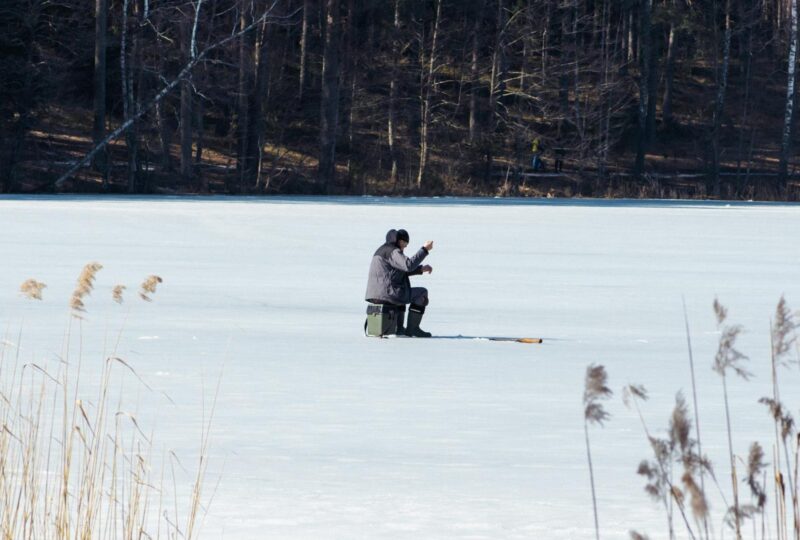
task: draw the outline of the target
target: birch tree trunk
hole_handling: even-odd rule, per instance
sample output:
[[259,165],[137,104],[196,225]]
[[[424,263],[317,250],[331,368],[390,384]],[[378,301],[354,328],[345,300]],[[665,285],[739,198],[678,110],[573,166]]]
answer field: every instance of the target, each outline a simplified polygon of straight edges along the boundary
[[787,74],[787,87],[783,127],[781,142],[781,149],[779,165],[779,177],[781,186],[785,191],[788,187],[788,162],[791,150],[792,127],[794,116],[795,89],[797,58],[798,34],[798,0],[791,0],[789,17],[790,29]]
[[237,134],[238,138],[237,161],[238,182],[234,189],[238,192],[243,191],[249,182],[248,173],[251,165],[252,157],[249,153],[251,149],[249,138],[251,131],[251,94],[253,90],[253,52],[255,39],[248,33],[241,31],[250,25],[250,19],[247,14],[252,12],[253,4],[252,0],[243,1],[240,7],[239,24],[240,35],[238,45],[238,56],[239,64],[237,102]]
[[424,84],[422,90],[421,119],[420,133],[419,164],[416,186],[419,191],[422,186],[427,167],[429,150],[429,134],[431,119],[431,102],[435,81],[435,71],[437,56],[437,42],[441,12],[441,0],[436,0],[436,12],[431,43],[431,51],[428,60],[427,72],[424,77]]
[[[93,100],[94,104],[93,131],[93,144],[98,145],[105,135],[106,113],[106,59],[107,35],[108,0],[95,0],[95,39],[93,84],[94,92]],[[94,163],[94,168],[98,171],[103,173],[103,186],[106,187],[108,160],[107,152],[103,151],[97,154]]]
[[[135,32],[131,37],[132,43],[130,57],[127,52],[128,30],[128,20],[129,0],[123,0],[123,12],[121,32],[120,68],[122,88],[123,116],[125,122],[135,113],[136,101],[134,96],[133,77],[134,66],[130,63],[137,63],[138,55],[138,38]],[[125,132],[128,157],[127,190],[130,194],[135,192],[139,169],[138,160],[138,140],[135,124],[131,125]]]
[[731,36],[732,32],[731,13],[731,0],[725,0],[725,29],[723,39],[723,54],[722,63],[719,69],[717,91],[713,120],[712,137],[712,192],[715,197],[719,197],[720,193],[720,161],[721,157],[720,144],[720,134],[726,96],[729,69]]
[[[192,85],[189,76],[181,80],[180,91],[180,173],[185,182],[191,182],[193,169],[192,156]],[[184,61],[189,61],[191,57],[191,33],[189,20],[181,24],[182,32],[181,40],[184,51]]]
[[574,65],[573,83],[574,93],[574,105],[575,125],[578,133],[580,160],[581,167],[586,150],[585,129],[585,123],[581,107],[581,94],[580,90],[581,72],[580,53],[582,49],[581,36],[579,31],[580,11],[580,5],[579,0],[574,0],[572,7],[573,14],[572,29],[574,44],[574,53],[573,57]]
[[387,135],[391,164],[390,182],[395,189],[397,185],[398,175],[397,151],[395,138],[396,124],[396,115],[398,83],[398,67],[400,60],[400,8],[401,0],[395,0],[394,5],[394,20],[392,30],[392,66],[389,96],[389,105],[387,127]]
[[303,0],[301,29],[300,48],[299,84],[298,93],[298,100],[302,102],[305,85],[306,73],[307,45],[308,33],[310,0]]
[[[610,97],[605,97],[601,106],[600,137],[599,135],[600,147],[598,154],[599,163],[598,168],[599,181],[604,182],[607,168],[610,143]],[[611,24],[610,19],[611,15],[608,0],[603,0],[602,5],[601,42],[602,60],[603,88],[605,92],[610,92],[610,50],[612,41],[610,37]]]
[[472,38],[470,74],[470,79],[469,118],[468,122],[469,136],[469,143],[474,144],[477,138],[478,122],[477,118],[479,78],[478,62],[479,56],[479,43],[480,21],[483,11],[483,0],[478,5],[474,16]]
[[673,122],[672,107],[673,88],[674,78],[674,71],[676,42],[676,35],[675,24],[671,23],[669,27],[667,46],[667,50],[664,73],[665,86],[662,104],[662,117],[664,125],[669,126]]
[[319,184],[325,192],[329,193],[333,187],[335,180],[335,156],[339,111],[339,95],[340,91],[339,70],[339,8],[339,0],[326,0],[325,27],[325,42],[323,56],[323,74],[321,98],[320,149],[318,176]]
[[242,186],[243,190],[248,191],[259,184],[258,177],[261,163],[266,127],[265,109],[269,85],[269,26],[265,18],[258,28],[252,55],[249,59],[252,63],[255,76],[251,95],[248,101],[248,119],[246,141],[246,168],[245,175],[246,183]]
[[642,0],[640,17],[641,23],[639,35],[641,42],[639,53],[639,59],[640,71],[638,81],[639,92],[638,115],[638,133],[637,150],[634,173],[637,178],[643,175],[647,148],[647,115],[649,108],[648,101],[650,96],[648,83],[650,79],[651,37],[651,20],[652,0]]
[[355,41],[357,29],[355,22],[357,14],[354,0],[348,0],[347,19],[345,30],[346,44],[344,55],[344,68],[342,76],[345,88],[349,87],[349,92],[346,92],[345,107],[341,114],[345,125],[342,131],[346,133],[347,146],[346,150],[347,158],[346,167],[348,183],[348,191],[352,182],[353,172],[354,129],[355,115],[355,103],[357,92],[357,84],[358,72],[355,47]]
[[[159,139],[161,150],[161,164],[162,172],[169,173],[173,173],[173,162],[171,152],[174,131],[167,114],[162,103],[159,101],[155,103],[155,117],[156,125],[159,135]],[[165,72],[165,56],[162,46],[161,40],[155,40],[156,65],[159,73]]]
[[743,54],[744,56],[745,71],[744,76],[745,88],[744,92],[742,117],[739,132],[739,138],[737,148],[737,190],[741,196],[746,182],[746,177],[743,179],[741,175],[742,167],[742,158],[745,153],[744,149],[746,133],[750,130],[749,123],[749,107],[751,88],[753,48],[753,33],[752,29],[747,29],[747,42],[746,49]]

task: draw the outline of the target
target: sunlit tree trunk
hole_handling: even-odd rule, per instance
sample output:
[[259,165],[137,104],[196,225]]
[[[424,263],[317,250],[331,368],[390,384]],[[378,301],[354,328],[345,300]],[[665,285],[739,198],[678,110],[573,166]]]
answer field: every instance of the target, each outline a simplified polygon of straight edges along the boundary
[[[748,27],[746,42],[746,49],[743,53],[744,57],[744,84],[745,82],[744,96],[742,104],[743,108],[740,127],[738,131],[739,137],[737,148],[737,182],[740,195],[746,181],[746,177],[742,178],[741,174],[742,168],[742,159],[745,154],[745,140],[746,134],[750,131],[749,120],[749,111],[751,92],[752,73],[753,41],[754,33],[752,29]],[[748,159],[748,169],[749,167],[749,157]]]
[[783,189],[788,189],[788,162],[791,150],[792,127],[794,116],[795,89],[798,39],[798,19],[797,8],[798,0],[791,0],[789,19],[790,24],[789,49],[787,61],[787,87],[784,116],[779,167],[780,179]]
[[647,136],[647,116],[649,108],[648,102],[650,95],[649,89],[651,49],[652,45],[651,30],[651,20],[652,0],[642,0],[640,16],[640,30],[639,34],[641,42],[639,53],[639,62],[640,70],[638,81],[639,92],[638,115],[638,131],[637,150],[634,173],[636,177],[640,177],[644,172],[645,158],[648,145]]
[[[129,56],[127,49],[129,30],[128,20],[129,0],[124,0],[121,33],[120,68],[122,88],[123,117],[126,122],[136,111],[135,89],[133,83],[133,75],[139,57],[138,32],[131,33],[131,51]],[[130,194],[135,192],[139,170],[138,157],[138,138],[136,125],[134,122],[126,131],[126,145],[128,156],[127,189]],[[134,2],[134,16],[138,8]]]
[[[180,89],[180,173],[185,182],[191,182],[193,169],[192,156],[192,94],[193,92],[191,80],[188,76],[181,82]],[[191,56],[191,35],[190,22],[187,21],[181,24],[182,34],[181,38],[184,55],[184,61],[188,62]]]
[[469,137],[469,141],[472,145],[476,142],[478,127],[478,109],[479,67],[478,63],[479,57],[479,44],[480,22],[483,10],[483,0],[481,0],[477,5],[473,18],[472,43],[471,49],[470,80],[469,117],[468,121]]
[[300,48],[299,84],[298,91],[298,100],[302,101],[305,86],[307,55],[307,46],[309,19],[310,0],[303,0],[301,29]]
[[392,31],[392,61],[391,76],[389,94],[389,104],[387,128],[387,135],[391,164],[390,180],[393,187],[396,187],[398,178],[398,164],[396,142],[396,115],[398,84],[398,67],[400,60],[400,8],[401,0],[395,0],[394,5],[394,15]]
[[725,0],[725,28],[723,38],[723,51],[722,62],[718,71],[717,92],[715,102],[711,142],[712,146],[712,192],[715,197],[720,196],[720,134],[727,90],[729,69],[731,36],[732,32],[731,11],[731,0]]
[[[416,185],[418,190],[421,189],[426,172],[428,162],[429,148],[429,135],[431,119],[431,114],[432,94],[434,90],[435,80],[435,70],[437,59],[437,42],[441,12],[442,0],[436,0],[436,12],[431,43],[431,51],[429,56],[427,70],[424,66],[420,66],[425,70],[424,81],[421,90],[421,123],[420,130],[419,163],[418,173]],[[422,47],[424,50],[424,42]]]
[[[107,35],[108,0],[95,0],[95,36],[93,85],[94,91],[93,142],[96,146],[105,136],[106,112],[106,59]],[[103,173],[104,178],[103,182],[105,187],[108,163],[108,153],[104,150],[97,154],[94,164],[95,169]]]
[[340,91],[339,70],[339,8],[339,0],[326,0],[325,27],[325,41],[323,57],[323,68],[321,100],[320,149],[318,179],[320,185],[325,192],[330,192],[334,185],[335,179],[335,156],[339,111],[339,95]]
[[[238,180],[235,190],[239,192],[245,190],[250,180],[249,172],[253,158],[249,153],[251,149],[251,143],[249,139],[251,132],[251,95],[253,91],[254,68],[253,53],[255,40],[251,33],[241,33],[238,42],[238,58],[239,64],[237,98],[237,136],[238,140],[237,157],[237,164]],[[250,18],[247,14],[252,12],[253,5],[252,0],[241,2],[239,18],[239,28],[240,32],[250,24]]]
[[248,101],[246,147],[245,183],[242,187],[244,191],[248,191],[259,184],[259,174],[266,131],[266,122],[265,113],[269,83],[269,26],[264,19],[256,31],[252,54],[248,59],[252,64],[254,79]]
[[672,102],[673,94],[674,72],[676,41],[676,34],[675,23],[670,23],[669,28],[667,46],[667,50],[664,73],[664,92],[662,104],[662,116],[664,125],[669,125],[673,122]]

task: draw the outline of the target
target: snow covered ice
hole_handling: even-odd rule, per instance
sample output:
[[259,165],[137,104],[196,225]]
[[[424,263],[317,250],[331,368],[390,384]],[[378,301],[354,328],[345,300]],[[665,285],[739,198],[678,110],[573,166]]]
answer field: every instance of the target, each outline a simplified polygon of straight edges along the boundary
[[[100,360],[123,330],[118,351],[153,390],[127,378],[122,391],[160,448],[174,449],[187,470],[177,481],[190,484],[204,419],[220,376],[221,382],[212,430],[201,538],[282,538],[503,538],[586,539],[595,537],[582,416],[583,376],[588,363],[604,364],[615,396],[605,405],[612,416],[603,428],[590,428],[601,537],[623,539],[631,528],[657,538],[667,538],[666,518],[659,505],[648,498],[635,468],[652,455],[636,415],[621,403],[621,387],[641,382],[652,394],[642,408],[649,428],[660,435],[666,427],[677,390],[692,393],[681,297],[686,298],[696,366],[704,450],[712,459],[725,496],[731,499],[721,382],[711,369],[718,338],[712,303],[716,296],[729,308],[729,321],[746,327],[737,347],[748,356],[752,382],[729,379],[734,450],[745,459],[750,442],[758,439],[771,456],[772,422],[758,398],[769,394],[769,320],[782,293],[794,309],[800,308],[800,207],[795,205],[662,202],[340,198],[187,198],[5,197],[1,199],[0,319],[11,342],[22,327],[22,359],[52,358],[60,350],[68,319],[67,302],[81,268],[91,260],[103,263],[83,326],[84,358]],[[411,249],[432,238],[431,275],[412,277],[413,285],[429,287],[431,303],[421,326],[441,339],[375,339],[363,337],[365,272],[387,229],[400,227],[411,232]],[[42,303],[23,300],[16,289],[29,277],[48,283]],[[149,304],[136,298],[137,285],[150,273],[165,279]],[[722,523],[724,504],[717,490],[710,490],[715,537],[731,536]],[[458,336],[543,337],[541,345],[473,340]],[[783,374],[787,400],[797,412],[798,368]],[[128,284],[123,306],[111,302],[111,288]],[[92,386],[93,363],[85,360],[86,388]],[[678,538],[688,537],[676,519]]]

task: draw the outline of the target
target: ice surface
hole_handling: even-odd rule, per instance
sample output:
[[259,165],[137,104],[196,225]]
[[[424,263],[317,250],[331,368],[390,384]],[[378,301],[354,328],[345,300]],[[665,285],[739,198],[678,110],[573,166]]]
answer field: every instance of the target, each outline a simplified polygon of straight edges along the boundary
[[[96,260],[103,263],[82,329],[87,389],[123,329],[117,351],[154,390],[148,391],[129,377],[123,385],[128,400],[161,448],[174,449],[190,472],[198,451],[201,425],[221,373],[205,501],[214,493],[202,530],[203,538],[340,538],[594,538],[594,532],[581,403],[586,365],[605,364],[616,396],[606,406],[613,416],[604,428],[590,428],[602,537],[623,538],[631,528],[661,539],[667,536],[665,515],[645,494],[635,468],[650,452],[636,415],[622,405],[620,391],[625,383],[643,383],[653,395],[642,409],[652,431],[663,434],[677,391],[691,392],[681,298],[686,298],[694,348],[705,453],[713,459],[726,498],[731,499],[720,379],[710,370],[718,337],[711,305],[716,295],[729,308],[730,320],[747,328],[739,343],[756,378],[751,381],[729,380],[735,452],[744,457],[752,440],[760,440],[771,456],[772,425],[764,407],[755,402],[769,391],[769,320],[782,293],[794,307],[800,306],[800,209],[797,205],[642,202],[346,198],[195,199],[183,198],[7,197],[0,199],[0,320],[11,343],[22,327],[22,358],[51,359],[60,352],[68,318],[67,302],[83,264]],[[412,247],[433,238],[432,274],[411,279],[430,290],[431,304],[421,326],[443,339],[368,339],[363,336],[365,280],[370,257],[392,227],[409,229]],[[29,277],[48,283],[42,303],[21,299],[16,288]],[[136,298],[137,285],[150,273],[164,278],[151,304]],[[718,491],[711,489],[714,535],[722,536],[724,505]],[[543,337],[541,345],[474,340],[457,336]],[[787,399],[797,398],[798,369],[783,373]],[[110,301],[116,283],[129,286],[122,307]],[[687,535],[676,520],[679,538]]]

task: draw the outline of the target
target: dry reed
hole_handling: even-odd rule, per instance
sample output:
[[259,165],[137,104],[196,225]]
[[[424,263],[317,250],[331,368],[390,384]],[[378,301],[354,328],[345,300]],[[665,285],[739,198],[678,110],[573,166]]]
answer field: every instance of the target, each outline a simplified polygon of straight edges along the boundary
[[39,282],[34,279],[29,279],[22,283],[20,290],[21,294],[27,298],[31,299],[42,300],[42,292],[46,285],[45,283]]
[[112,300],[119,304],[123,303],[123,292],[128,288],[123,285],[116,285],[112,291]]
[[609,398],[613,393],[607,385],[607,373],[603,365],[592,365],[587,366],[585,381],[585,386],[583,398],[584,412],[584,429],[588,463],[589,467],[596,538],[599,540],[599,524],[595,486],[588,428],[589,424],[598,424],[602,426],[604,421],[610,416],[603,407],[601,401]]
[[746,380],[753,375],[742,366],[742,362],[748,358],[736,348],[736,341],[742,330],[741,325],[726,325],[727,309],[715,298],[713,306],[716,315],[718,327],[721,333],[718,346],[713,365],[713,370],[720,375],[722,382],[729,458],[731,469],[731,482],[733,494],[733,506],[729,508],[728,515],[733,525],[737,540],[741,540],[742,536],[741,529],[741,523],[744,516],[739,505],[738,480],[735,457],[732,440],[732,434],[727,381],[727,374],[729,370]]
[[[794,449],[795,459],[793,464],[790,455],[790,446],[795,434],[795,422],[787,407],[781,402],[779,382],[779,368],[790,368],[793,362],[790,356],[792,345],[796,344],[796,333],[797,325],[784,297],[782,295],[776,308],[774,320],[770,322],[771,355],[772,397],[762,397],[759,402],[766,405],[774,422],[775,442],[775,473],[776,483],[780,485],[780,489],[776,488],[776,504],[777,526],[779,538],[788,538],[787,514],[785,500],[785,480],[788,484],[788,490],[792,500],[793,527],[795,540],[800,540],[800,510],[798,506],[798,495],[797,480],[798,466],[797,462],[798,448]],[[780,452],[783,448],[783,465],[781,461]],[[784,476],[782,471],[786,470],[788,474]]]
[[675,538],[673,502],[677,506],[690,538],[695,539],[694,532],[690,524],[686,513],[684,492],[672,481],[674,461],[683,462],[684,470],[683,481],[692,498],[691,503],[696,519],[704,517],[705,497],[698,493],[693,493],[695,484],[693,475],[697,468],[706,466],[706,460],[692,452],[695,444],[688,436],[691,429],[684,400],[680,392],[676,397],[676,406],[672,414],[668,431],[669,437],[664,439],[653,436],[647,426],[639,406],[639,401],[646,401],[649,397],[643,385],[627,385],[623,390],[623,402],[627,407],[634,406],[653,453],[653,460],[641,460],[636,473],[646,478],[645,491],[649,496],[663,505],[666,514],[670,539]]
[[103,268],[101,263],[93,262],[86,265],[79,276],[77,282],[75,289],[70,300],[70,306],[76,316],[80,313],[85,313],[85,309],[84,298],[90,294],[94,287],[94,282],[96,278],[96,274]]
[[[668,519],[670,538],[674,538],[670,501],[682,512],[690,538],[694,536],[683,511],[685,505],[691,512],[705,538],[712,538],[706,524],[711,521],[709,500],[702,481],[705,473],[714,482],[724,503],[725,510],[722,521],[735,532],[737,538],[743,538],[744,525],[749,519],[752,526],[752,539],[776,538],[780,540],[800,540],[800,512],[798,508],[798,464],[800,460],[800,436],[790,407],[780,400],[779,375],[782,369],[792,369],[796,366],[797,335],[798,325],[784,298],[780,298],[771,326],[771,363],[773,395],[757,400],[767,407],[775,429],[775,441],[772,452],[772,485],[768,484],[767,464],[764,449],[758,442],[751,443],[746,460],[735,454],[732,442],[732,418],[730,412],[727,380],[730,373],[747,381],[752,375],[746,367],[747,356],[737,349],[736,342],[743,330],[741,326],[727,324],[728,310],[715,299],[713,308],[720,336],[712,368],[722,380],[728,455],[730,461],[733,502],[729,504],[708,460],[700,451],[699,428],[696,441],[691,438],[692,428],[688,406],[682,394],[678,393],[665,438],[653,437],[648,429],[638,403],[647,399],[647,393],[643,386],[631,385],[623,389],[623,400],[627,406],[634,405],[653,452],[653,459],[640,462],[637,472],[647,479],[645,491],[664,506]],[[685,315],[696,419],[698,419],[694,373],[688,319]],[[767,518],[769,493],[773,493],[774,531],[769,530]],[[682,488],[674,485],[672,467],[679,462],[683,468],[680,478]],[[739,500],[739,483],[749,486],[750,501]],[[737,462],[744,464],[747,476],[740,482],[737,472]],[[793,525],[789,524],[789,509],[786,498],[791,498]],[[630,531],[631,538],[643,537],[638,532]]]
[[149,275],[141,285],[141,289],[139,294],[142,299],[146,301],[152,301],[150,295],[156,292],[157,285],[163,281],[162,278],[156,275]]
[[[682,296],[682,304],[684,317],[688,356],[690,370],[692,390],[692,398],[694,413],[697,450],[697,454],[703,456],[700,419],[699,410],[692,343],[688,316],[685,299]],[[702,528],[705,538],[709,538],[708,513],[708,509],[706,505],[704,516],[702,519]],[[700,467],[699,474],[699,479],[700,483],[699,488],[701,494],[705,495],[705,467]],[[697,509],[693,508],[693,512],[698,515]]]
[[[20,340],[15,344],[0,342],[0,538],[27,540],[43,539],[66,540],[173,538],[191,539],[197,536],[204,479],[208,465],[209,432],[213,416],[203,419],[199,465],[192,484],[188,511],[182,517],[178,510],[178,493],[174,487],[175,511],[167,511],[162,505],[165,489],[163,482],[159,483],[150,464],[153,447],[153,434],[147,435],[135,413],[118,409],[122,399],[112,391],[126,372],[132,374],[148,392],[153,392],[130,363],[113,353],[103,362],[98,395],[90,400],[79,395],[81,353],[71,359],[68,330],[65,351],[54,364],[23,363],[20,357]],[[102,266],[94,262],[83,269],[71,301],[72,311],[86,311],[82,300],[93,290],[95,276]],[[32,281],[22,293],[42,292]]]

